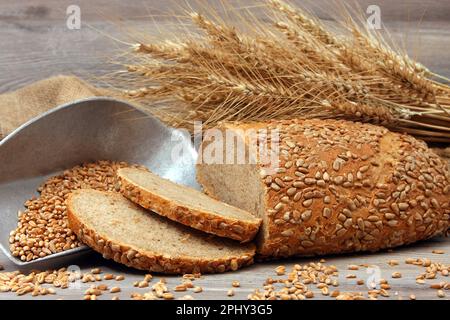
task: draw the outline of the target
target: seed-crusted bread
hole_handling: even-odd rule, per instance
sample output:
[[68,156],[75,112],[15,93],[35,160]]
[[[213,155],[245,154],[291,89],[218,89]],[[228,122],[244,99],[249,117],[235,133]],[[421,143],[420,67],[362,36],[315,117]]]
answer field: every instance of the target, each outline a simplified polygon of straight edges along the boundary
[[234,270],[252,264],[255,251],[254,244],[240,244],[231,240],[216,237],[191,229],[146,210],[126,199],[121,194],[84,189],[73,192],[67,200],[69,226],[81,241],[103,255],[103,257],[139,269],[151,271],[175,274],[192,273],[213,273]]
[[243,242],[247,242],[253,239],[257,233],[262,220],[254,216],[250,213],[222,202],[215,200],[201,192],[194,189],[171,182],[156,175],[149,171],[137,168],[123,169],[125,170],[119,170],[118,175],[120,182],[120,191],[125,197],[147,209],[173,220],[202,231],[220,236],[229,238]]
[[[200,163],[197,167],[197,178],[207,194],[254,213],[264,219],[257,241],[257,251],[261,256],[278,257],[378,250],[402,245],[429,238],[444,232],[450,227],[450,175],[445,162],[421,142],[408,135],[397,134],[379,126],[335,120],[317,120],[291,120],[249,124],[230,123],[222,125],[221,130],[231,130],[248,144],[248,129],[267,129],[269,133],[275,129],[279,129],[280,145],[280,156],[274,172],[269,172],[267,164],[221,165]],[[211,142],[204,141],[201,150]]]

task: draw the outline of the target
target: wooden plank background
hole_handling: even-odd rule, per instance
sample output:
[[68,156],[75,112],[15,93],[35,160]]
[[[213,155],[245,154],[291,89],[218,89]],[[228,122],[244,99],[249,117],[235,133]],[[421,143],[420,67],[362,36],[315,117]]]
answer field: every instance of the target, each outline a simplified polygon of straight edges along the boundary
[[[124,50],[123,46],[112,40],[109,36],[127,40],[129,31],[120,28],[119,24],[122,23],[136,31],[146,31],[155,35],[157,26],[163,31],[171,28],[174,22],[165,12],[177,10],[178,4],[168,5],[166,1],[150,0],[131,0],[126,2],[118,0],[78,0],[31,0],[13,1],[1,0],[0,5],[0,37],[1,41],[0,62],[0,93],[12,90],[40,79],[61,73],[79,75],[85,77],[91,75],[101,75],[115,68],[107,62],[119,51]],[[383,0],[365,0],[360,2],[361,8],[366,8],[368,4],[377,4],[381,7],[382,20],[397,41],[404,43],[406,49],[412,57],[416,57],[432,70],[450,76],[449,50],[450,46],[450,3],[445,0],[430,0],[426,1],[412,0],[395,1]],[[80,30],[69,30],[66,26],[66,7],[71,4],[78,4],[81,9],[82,26]],[[332,1],[328,0],[319,0],[306,5],[325,19],[331,19],[326,9]],[[239,0],[240,6],[243,2],[249,7],[254,1]]]
[[[141,30],[155,34],[157,27],[164,32],[173,28],[174,19],[165,12],[173,12],[179,5],[174,1],[170,3],[158,0],[137,1],[103,0],[30,0],[14,1],[0,0],[0,93],[13,90],[40,79],[59,74],[74,74],[90,80],[116,69],[109,61],[126,47],[111,38],[129,41],[128,31],[123,28],[121,24],[132,28],[134,33]],[[383,23],[389,28],[394,39],[403,44],[408,53],[426,65],[432,70],[450,78],[450,2],[446,0],[412,0],[408,1],[365,0],[357,2],[364,9],[370,4],[380,5]],[[358,286],[355,279],[345,279],[347,273],[356,273],[359,279],[366,280],[368,276],[364,268],[358,271],[346,271],[348,264],[370,264],[380,267],[382,277],[388,279],[392,286],[390,299],[407,299],[410,294],[415,294],[418,299],[437,299],[436,290],[429,289],[429,284],[449,280],[442,277],[421,285],[415,284],[415,278],[424,268],[403,264],[406,258],[427,258],[437,262],[450,264],[450,241],[445,238],[437,238],[406,247],[396,249],[391,252],[325,257],[327,263],[334,264],[340,269],[340,291],[367,292],[365,285]],[[305,258],[258,264],[238,272],[205,276],[196,282],[204,288],[204,292],[199,294],[189,293],[197,299],[245,299],[253,289],[261,288],[267,277],[275,277],[274,268],[281,264],[291,268],[294,263],[304,264],[313,261],[317,262],[320,258]],[[108,272],[126,275],[126,281],[113,284],[122,287],[121,298],[129,298],[132,292],[145,292],[149,289],[135,289],[132,283],[143,278],[143,273],[104,260],[94,253],[77,262],[84,272],[98,266]],[[66,26],[66,7],[71,4],[77,4],[81,7],[82,29],[70,31]],[[330,20],[329,9],[330,1],[320,0],[305,5],[325,20]],[[43,299],[81,299],[87,284],[78,289],[59,290],[57,296],[47,296]],[[233,280],[239,280],[241,284],[234,297],[229,298],[225,295]],[[8,272],[16,269],[0,252],[0,265],[4,265]],[[171,288],[180,282],[180,277],[166,277]],[[389,279],[393,271],[400,271],[404,276],[399,279]],[[386,263],[392,259],[399,260],[401,265],[392,267]],[[253,6],[253,1],[240,0],[237,5]],[[0,293],[0,299],[17,298],[12,294]],[[439,255],[431,253],[436,249],[443,250],[446,254]],[[99,298],[108,300],[112,295],[108,294]],[[316,298],[327,299],[331,298],[316,294]],[[215,4],[220,1],[208,1]],[[20,299],[29,299],[28,295]],[[161,276],[156,276],[154,282]]]

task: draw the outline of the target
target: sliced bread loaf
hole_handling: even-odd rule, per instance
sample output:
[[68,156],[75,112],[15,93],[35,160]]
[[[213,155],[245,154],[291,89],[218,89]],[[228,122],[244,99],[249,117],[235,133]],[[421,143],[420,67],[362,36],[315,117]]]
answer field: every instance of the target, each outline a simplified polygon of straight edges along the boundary
[[[277,131],[279,135],[279,156],[272,167],[263,163],[251,164],[216,164],[200,163],[197,168],[197,178],[206,193],[230,204],[258,214],[264,220],[256,242],[260,256],[278,257],[378,250],[403,245],[445,233],[450,226],[450,174],[447,164],[423,143],[410,136],[391,132],[382,127],[345,121],[329,120],[305,120],[293,119],[249,124],[237,123],[223,124],[221,130],[235,133],[247,145],[251,144],[251,134],[261,129],[269,134]],[[209,142],[206,138],[199,153],[200,157]]]
[[107,258],[131,267],[144,270],[176,274],[191,273],[211,273],[235,270],[241,267],[252,264],[255,251],[254,244],[242,244],[229,240],[212,236],[186,227],[147,211],[131,202],[118,193],[112,193],[85,189],[76,191],[69,196],[67,202],[69,226],[73,230],[80,240]]
[[177,184],[162,178],[146,170],[135,168],[124,169],[118,171],[121,187],[120,189],[123,195],[132,201],[163,216],[191,227],[205,232],[245,242],[252,240],[255,236],[261,223],[261,219],[255,217],[248,212],[211,198],[201,192],[191,188]]

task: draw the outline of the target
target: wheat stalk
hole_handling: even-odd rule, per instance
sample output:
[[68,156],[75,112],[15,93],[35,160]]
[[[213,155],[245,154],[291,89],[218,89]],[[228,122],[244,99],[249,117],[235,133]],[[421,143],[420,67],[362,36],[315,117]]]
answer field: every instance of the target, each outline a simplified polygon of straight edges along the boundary
[[193,120],[202,120],[206,126],[214,126],[219,122],[228,120],[259,121],[297,117],[341,118],[382,124],[390,128],[410,133],[428,141],[450,142],[450,88],[433,80],[435,76],[425,67],[390,48],[379,34],[374,34],[360,25],[348,14],[342,23],[348,34],[339,35],[328,29],[316,18],[279,0],[269,0],[266,8],[273,21],[269,24],[254,20],[248,23],[255,25],[254,33],[245,33],[226,23],[215,21],[195,12],[188,14],[194,25],[204,32],[203,36],[186,34],[185,40],[159,43],[139,43],[133,49],[126,72],[115,81],[127,85],[134,83],[134,89],[126,91],[127,96],[149,105],[159,102],[158,107],[150,110],[174,126],[190,127]]

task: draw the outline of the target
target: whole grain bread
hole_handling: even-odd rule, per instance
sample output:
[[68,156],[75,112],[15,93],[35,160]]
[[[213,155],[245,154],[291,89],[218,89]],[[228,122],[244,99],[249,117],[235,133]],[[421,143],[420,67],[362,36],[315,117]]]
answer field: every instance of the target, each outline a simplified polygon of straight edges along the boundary
[[[257,239],[257,252],[263,257],[281,257],[363,251],[373,251],[407,244],[441,234],[449,228],[450,218],[450,175],[446,163],[423,143],[410,136],[391,132],[382,127],[366,124],[335,120],[291,120],[249,124],[231,123],[223,124],[220,129],[234,132],[247,147],[252,144],[249,133],[264,129],[267,136],[278,129],[279,137],[279,156],[273,173],[268,165],[258,160],[256,164],[208,164],[202,159],[197,167],[197,178],[207,194],[254,213],[263,218],[263,225]],[[201,145],[200,157],[212,142],[206,139]]]
[[213,273],[234,270],[252,264],[255,248],[253,244],[240,244],[234,241],[216,237],[191,229],[146,210],[138,206],[125,198],[121,194],[84,189],[73,192],[67,200],[69,226],[81,241],[103,255],[104,257],[134,268],[151,271],[175,274],[192,273]]
[[250,213],[214,199],[197,190],[184,186],[175,183],[160,177],[147,170],[136,168],[125,168],[118,171],[118,175],[121,187],[120,188],[121,193],[130,200],[139,205],[156,213],[183,224],[202,231],[220,236],[229,238],[243,242],[247,242],[253,239],[258,231],[261,222],[260,218],[255,217]]

